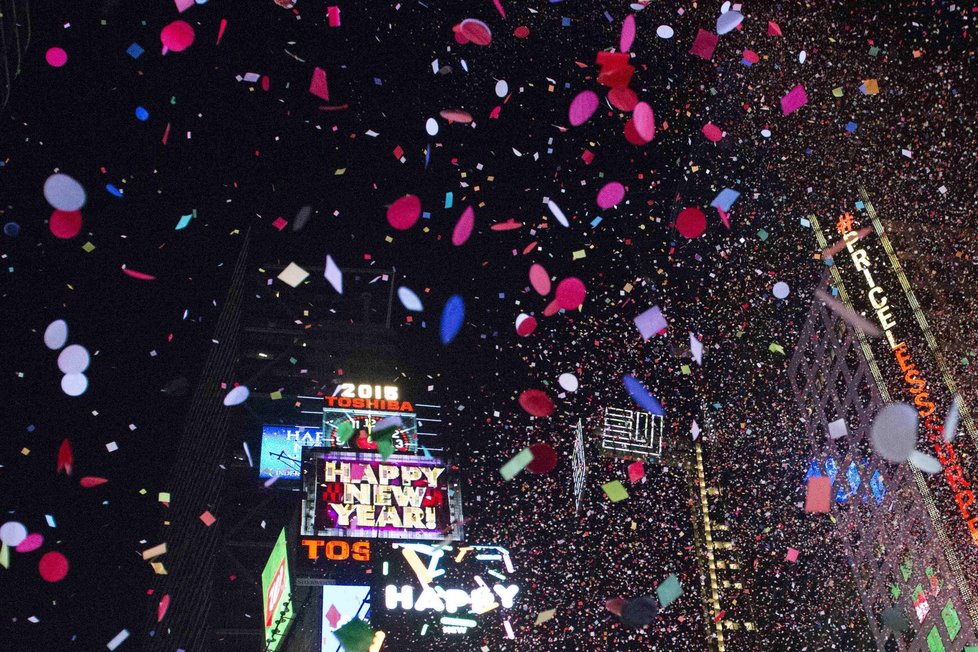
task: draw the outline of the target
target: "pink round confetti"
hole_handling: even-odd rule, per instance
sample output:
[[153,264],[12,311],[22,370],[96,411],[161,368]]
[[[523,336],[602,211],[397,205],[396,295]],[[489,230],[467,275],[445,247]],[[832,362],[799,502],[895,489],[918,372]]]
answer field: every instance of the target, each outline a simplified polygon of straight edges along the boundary
[[149,281],[156,280],[155,276],[145,273],[127,268],[123,268],[123,272],[129,276],[136,279],[141,280]]
[[406,230],[410,228],[417,222],[420,217],[421,209],[421,203],[419,198],[415,195],[407,194],[400,198],[390,205],[387,211],[387,220],[392,227],[398,230]]
[[513,32],[515,37],[523,39],[528,37],[530,33],[530,29],[525,26],[518,26]]
[[722,130],[711,122],[703,126],[702,132],[706,138],[712,142],[717,142],[721,140],[723,136]]
[[181,20],[177,20],[172,22],[162,29],[160,35],[160,39],[163,45],[163,55],[170,51],[176,52],[180,52],[187,49],[194,42],[195,34],[191,25]]
[[46,51],[45,56],[46,62],[51,66],[57,68],[64,66],[67,62],[68,57],[66,51],[59,47],[51,47]]
[[534,263],[529,270],[529,277],[531,285],[536,292],[542,296],[548,295],[551,288],[551,281],[548,273],[542,265]]
[[579,126],[588,120],[597,109],[599,102],[598,95],[589,89],[578,94],[572,101],[569,110],[569,121],[572,126]]
[[620,38],[620,50],[623,54],[629,51],[633,43],[636,33],[635,14],[631,14],[627,16],[623,22]]
[[677,220],[677,227],[681,235],[690,239],[698,237],[705,233],[706,227],[706,218],[704,213],[698,208],[693,207],[685,209],[679,213]]
[[27,553],[36,550],[42,546],[44,540],[42,535],[38,533],[31,533],[21,543],[16,546],[15,550],[19,553]]
[[463,212],[454,228],[452,236],[452,241],[453,245],[458,246],[462,245],[469,239],[474,227],[474,209],[469,205]]
[[609,182],[601,188],[597,196],[597,203],[599,207],[606,210],[615,206],[622,201],[625,195],[625,188],[620,182]]
[[620,110],[628,112],[633,111],[638,102],[637,94],[631,89],[627,87],[613,88],[608,94],[608,98],[612,105]]
[[584,283],[579,279],[575,277],[570,277],[561,281],[556,288],[555,300],[560,309],[569,310],[577,309],[583,302],[586,295],[586,289]]
[[462,21],[459,25],[459,31],[466,38],[473,43],[480,46],[487,46],[491,43],[492,37],[491,31],[485,23],[479,20],[470,18]]
[[56,210],[52,212],[49,221],[49,229],[54,236],[61,239],[69,239],[77,236],[81,229],[82,225],[82,214],[78,211],[66,211]]
[[63,580],[67,575],[69,566],[67,558],[59,552],[48,552],[40,558],[38,566],[40,575],[45,581],[53,583]]
[[638,134],[646,143],[653,141],[655,134],[655,120],[652,108],[646,102],[640,102],[634,107],[633,114],[634,125]]

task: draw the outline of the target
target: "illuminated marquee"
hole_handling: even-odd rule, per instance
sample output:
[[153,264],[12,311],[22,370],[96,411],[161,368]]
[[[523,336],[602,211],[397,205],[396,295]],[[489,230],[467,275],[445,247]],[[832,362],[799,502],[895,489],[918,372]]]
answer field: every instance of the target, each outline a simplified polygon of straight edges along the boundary
[[449,466],[437,458],[394,455],[384,461],[378,455],[322,449],[305,449],[304,454],[304,490],[302,536],[350,537],[428,540],[454,539],[461,536],[460,498],[454,483],[449,481]]
[[967,526],[974,544],[978,547],[978,513],[971,513],[975,502],[975,495],[970,483],[965,477],[953,444],[944,440],[943,424],[934,415],[937,406],[930,397],[927,380],[916,366],[907,343],[898,340],[894,333],[897,322],[891,311],[886,291],[872,276],[872,265],[867,251],[857,246],[860,236],[854,228],[854,218],[847,212],[838,221],[837,227],[856,270],[863,274],[868,290],[868,298],[902,373],[905,386],[922,421],[926,435],[944,469],[945,479],[954,495],[961,517]]
[[505,637],[511,639],[515,637],[509,615],[516,604],[521,587],[512,581],[515,571],[508,549],[492,545],[478,545],[455,547],[448,545],[436,546],[414,543],[396,543],[392,545],[395,553],[384,565],[383,607],[389,612],[408,612],[440,628],[444,634],[465,634],[477,627],[487,618],[498,619]]

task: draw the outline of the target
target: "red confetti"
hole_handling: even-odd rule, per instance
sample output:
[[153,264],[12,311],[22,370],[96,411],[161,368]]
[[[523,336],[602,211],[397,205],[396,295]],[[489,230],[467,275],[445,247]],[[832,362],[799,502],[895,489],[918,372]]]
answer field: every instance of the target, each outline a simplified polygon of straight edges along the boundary
[[521,407],[528,413],[533,416],[540,417],[548,417],[553,413],[555,406],[553,402],[545,392],[535,389],[527,389],[522,392],[518,399]]
[[65,556],[58,552],[48,552],[40,558],[38,566],[40,575],[45,581],[53,583],[63,580],[67,575],[69,566],[68,561]]

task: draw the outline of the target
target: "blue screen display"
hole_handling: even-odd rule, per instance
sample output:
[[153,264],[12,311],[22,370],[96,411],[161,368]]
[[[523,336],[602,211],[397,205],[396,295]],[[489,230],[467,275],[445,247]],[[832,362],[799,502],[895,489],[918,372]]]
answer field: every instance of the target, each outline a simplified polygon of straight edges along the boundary
[[293,426],[263,425],[262,440],[259,464],[261,478],[269,478],[277,476],[283,479],[301,479],[301,448],[308,446],[323,446],[323,431],[321,427],[311,426]]

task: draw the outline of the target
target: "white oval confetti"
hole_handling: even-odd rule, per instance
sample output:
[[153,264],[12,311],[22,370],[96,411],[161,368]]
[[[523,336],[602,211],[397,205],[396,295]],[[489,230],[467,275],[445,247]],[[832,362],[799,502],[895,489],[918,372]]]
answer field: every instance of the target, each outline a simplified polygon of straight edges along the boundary
[[223,401],[224,405],[229,407],[238,405],[245,402],[248,398],[250,394],[248,387],[244,385],[239,385],[231,390],[225,397]]
[[955,439],[958,428],[959,418],[959,411],[962,400],[959,394],[955,394],[944,424],[944,438],[946,442],[951,442]]
[[943,468],[939,460],[927,454],[915,450],[910,453],[909,460],[922,471],[926,473],[933,474],[941,472]]
[[439,130],[439,124],[435,118],[429,118],[426,122],[426,131],[429,136],[434,136],[438,134]]
[[46,329],[44,335],[44,342],[47,347],[52,350],[59,350],[65,345],[68,335],[68,326],[65,320],[57,320],[50,323]]
[[44,197],[53,208],[63,211],[79,211],[86,203],[86,192],[80,183],[73,178],[65,174],[54,174],[45,181],[43,189]]
[[674,31],[672,27],[668,25],[661,25],[657,28],[656,33],[658,37],[666,40],[671,39],[674,35]]
[[579,381],[575,375],[568,373],[563,373],[558,378],[559,385],[565,390],[569,392],[575,392],[579,386]]
[[887,405],[876,415],[871,428],[870,438],[873,448],[880,456],[889,461],[899,463],[903,463],[907,461],[914,450],[916,442],[918,421],[918,413],[912,406],[905,403],[892,403]]
[[718,35],[724,35],[736,29],[742,22],[744,17],[740,12],[734,11],[729,11],[720,15],[716,24],[716,31]]
[[565,227],[569,227],[569,222],[563,212],[556,203],[551,200],[548,200],[547,203],[549,209],[553,215],[561,225]]
[[728,0],[722,4],[720,9],[720,13],[723,14],[727,13],[730,9],[732,3]]
[[783,282],[777,282],[773,287],[773,294],[776,298],[781,299],[785,299],[789,295],[790,289],[787,283]]
[[65,374],[76,374],[84,372],[88,367],[90,363],[90,357],[88,351],[83,346],[75,344],[67,347],[62,351],[57,360],[58,368]]
[[402,286],[398,290],[398,298],[406,310],[413,312],[419,312],[423,311],[423,305],[417,294],[407,287]]
[[495,93],[497,97],[502,98],[506,97],[509,91],[508,83],[504,80],[498,80],[495,86]]
[[800,64],[804,64],[807,58],[807,54],[805,50],[800,51],[800,52],[798,56],[798,60]]
[[14,521],[9,521],[0,526],[0,541],[11,547],[15,547],[21,543],[28,535],[28,530],[22,523]]
[[772,134],[770,130],[765,128],[761,130],[761,135],[765,138],[770,138]]
[[75,397],[83,395],[88,387],[88,380],[84,373],[70,373],[63,376],[61,383],[62,391],[69,396]]

